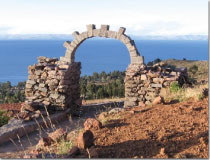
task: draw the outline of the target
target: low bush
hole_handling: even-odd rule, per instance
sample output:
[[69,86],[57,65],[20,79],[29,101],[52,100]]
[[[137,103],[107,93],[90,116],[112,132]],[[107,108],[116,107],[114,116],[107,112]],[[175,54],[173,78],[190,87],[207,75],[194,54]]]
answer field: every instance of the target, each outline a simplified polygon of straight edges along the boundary
[[170,86],[170,91],[174,93],[178,92],[181,88],[179,84],[177,82],[173,82]]
[[4,111],[0,110],[0,127],[8,123],[9,119],[9,118],[6,111]]

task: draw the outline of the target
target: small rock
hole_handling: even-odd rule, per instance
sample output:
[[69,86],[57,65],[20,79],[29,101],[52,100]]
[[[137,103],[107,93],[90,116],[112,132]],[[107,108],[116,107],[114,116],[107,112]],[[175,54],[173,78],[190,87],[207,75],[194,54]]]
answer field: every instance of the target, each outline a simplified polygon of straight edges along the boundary
[[61,128],[57,129],[57,130],[53,132],[48,134],[48,137],[52,139],[53,141],[57,142],[61,140],[62,138],[65,139],[66,139],[67,134],[66,130],[65,132],[63,128]]
[[36,150],[39,150],[45,148],[43,147],[50,146],[53,142],[53,140],[51,138],[47,137],[42,137],[44,138],[41,138],[36,146]]
[[35,119],[39,118],[40,114],[36,113],[32,115],[32,118],[37,118]]
[[101,120],[105,119],[108,115],[108,113],[107,112],[104,112],[100,113],[100,115],[98,117],[99,120]]
[[25,159],[33,159],[37,158],[37,154],[26,154],[22,157]]
[[134,114],[138,112],[134,110],[130,110],[132,111],[129,111],[129,113]]
[[88,149],[89,153],[88,153],[91,159],[92,158],[99,158],[98,152],[97,151],[95,147],[93,146]]
[[85,131],[80,133],[78,138],[77,139],[77,144],[79,148],[84,149],[91,147],[93,145],[94,139],[93,133],[89,130],[87,130]]
[[164,155],[165,153],[165,148],[161,148],[160,151],[160,153],[158,154]]
[[14,117],[17,119],[21,119],[25,121],[27,121],[31,120],[31,118],[28,112],[26,111],[22,111],[24,112],[20,112]]
[[93,128],[96,129],[100,129],[102,127],[102,123],[96,119],[92,118],[88,118],[84,123],[84,126],[85,130],[89,130]]
[[111,109],[108,113],[108,114],[117,113],[118,113],[124,110],[123,108],[115,108]]
[[22,103],[21,107],[21,111],[31,111],[31,112],[35,111],[35,108],[28,104],[24,103]]
[[163,97],[159,96],[154,99],[152,104],[155,105],[159,104],[164,103],[164,101]]

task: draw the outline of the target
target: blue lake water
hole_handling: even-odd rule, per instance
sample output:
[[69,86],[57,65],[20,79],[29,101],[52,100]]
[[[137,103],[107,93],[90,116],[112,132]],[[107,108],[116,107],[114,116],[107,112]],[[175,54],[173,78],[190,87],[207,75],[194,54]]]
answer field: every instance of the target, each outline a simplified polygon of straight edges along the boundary
[[[27,70],[28,66],[37,63],[37,56],[58,57],[65,55],[65,49],[63,46],[64,41],[60,40],[8,40],[6,41],[0,41],[0,82],[11,81],[13,85],[18,83],[16,82],[27,80]],[[95,72],[99,72],[103,71],[108,72],[115,70],[119,70],[121,71],[125,70],[130,63],[130,59],[128,51],[124,44],[119,41],[107,39],[108,40],[98,40],[93,38],[88,40],[84,41],[77,50],[76,55],[76,61],[80,61],[82,64],[82,75],[86,74],[89,75]],[[198,41],[158,40],[136,40],[135,42],[140,54],[144,56],[146,63],[155,59],[159,58],[163,60],[171,58],[180,59],[185,58],[189,60],[208,60],[208,41]]]

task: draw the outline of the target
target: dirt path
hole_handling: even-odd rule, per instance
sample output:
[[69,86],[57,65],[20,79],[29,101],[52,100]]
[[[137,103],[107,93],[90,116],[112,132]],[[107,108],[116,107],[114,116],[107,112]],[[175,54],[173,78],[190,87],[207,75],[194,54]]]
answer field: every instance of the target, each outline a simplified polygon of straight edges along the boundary
[[[8,142],[1,145],[0,146],[0,158],[22,158],[25,153],[29,153],[30,151],[34,149],[40,138],[47,135],[47,133],[52,132],[52,131],[51,127],[50,129],[45,129],[45,131],[41,131],[41,133],[39,129],[38,130],[26,136],[23,136],[22,138],[14,140],[13,142]],[[76,130],[79,128],[83,128],[83,124],[86,119],[90,117],[94,117],[103,111],[107,111],[113,108],[114,107],[119,107],[117,106],[110,107],[100,106],[83,106],[81,109],[82,113],[83,113],[81,117],[70,117],[66,120],[58,124],[55,124],[55,127],[58,128],[62,128],[69,132]]]

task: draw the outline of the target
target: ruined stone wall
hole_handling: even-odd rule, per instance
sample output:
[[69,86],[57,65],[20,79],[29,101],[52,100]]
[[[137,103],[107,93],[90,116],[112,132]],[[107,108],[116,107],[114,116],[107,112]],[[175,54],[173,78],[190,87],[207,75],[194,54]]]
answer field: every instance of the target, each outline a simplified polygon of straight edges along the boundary
[[187,81],[187,72],[186,68],[178,69],[172,69],[163,63],[161,63],[153,66],[149,67],[143,64],[142,65],[134,64],[130,64],[127,69],[126,73],[125,82],[125,102],[124,106],[126,107],[130,107],[137,106],[143,103],[146,104],[151,104],[153,101],[155,97],[159,96],[161,89],[164,88],[170,87],[171,83],[176,82],[180,84],[181,85]]
[[[35,108],[40,107],[46,106],[50,109],[61,110],[68,108],[75,110],[79,106],[81,105],[80,92],[80,86],[79,84],[81,64],[80,62],[75,62],[70,64],[60,61],[56,58],[38,57],[38,64],[33,65],[28,67],[29,74],[28,79],[26,83],[26,87],[25,92],[26,98],[25,109],[30,106]],[[23,108],[24,111],[24,105]]]

